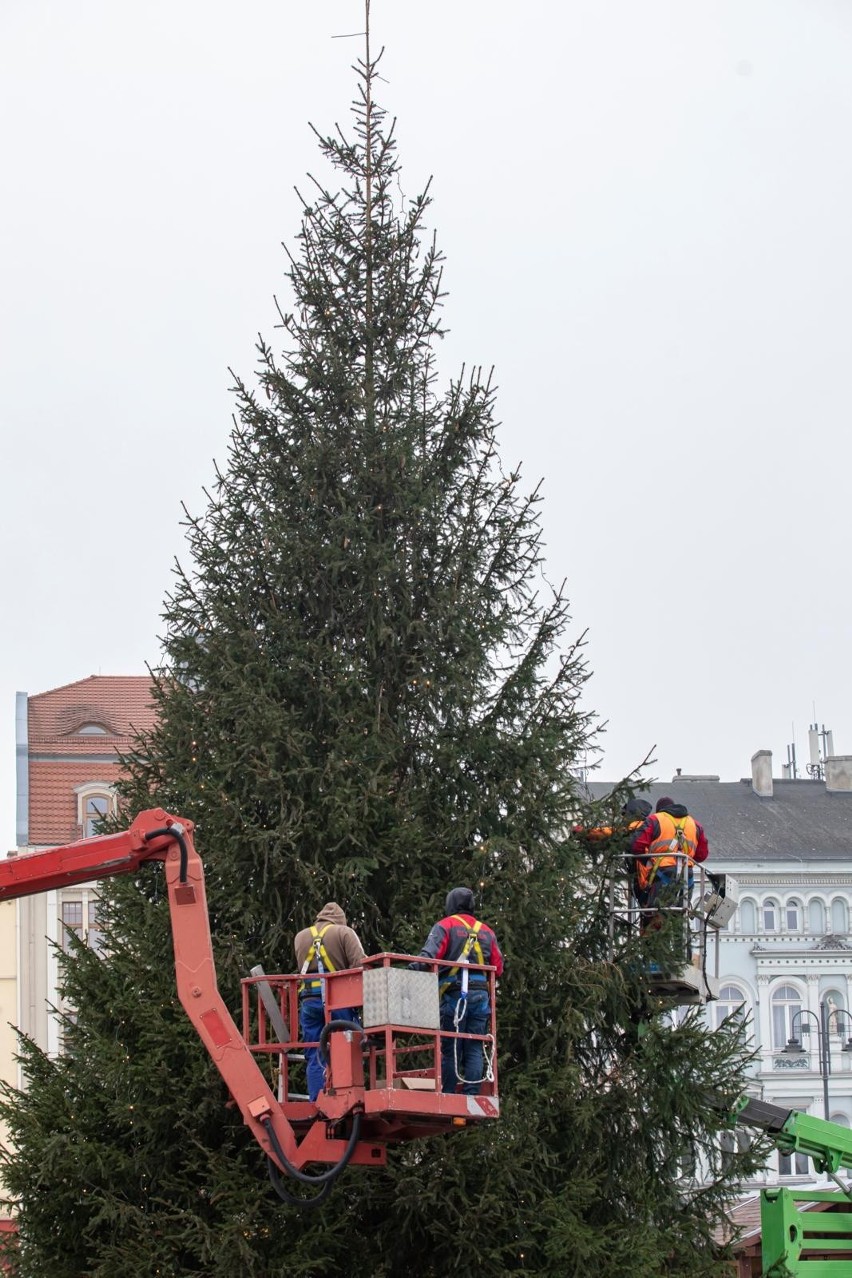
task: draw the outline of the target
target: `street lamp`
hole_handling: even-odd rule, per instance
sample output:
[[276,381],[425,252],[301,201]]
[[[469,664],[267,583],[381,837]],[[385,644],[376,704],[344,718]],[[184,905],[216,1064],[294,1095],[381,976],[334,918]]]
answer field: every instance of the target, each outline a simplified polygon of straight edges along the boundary
[[[783,1049],[784,1054],[798,1055],[805,1051],[800,1037],[796,1036],[797,1021],[799,1025],[799,1034],[803,1037],[810,1032],[810,1023],[801,1024],[805,1017],[815,1022],[817,1038],[819,1070],[823,1086],[824,1118],[829,1121],[829,1097],[828,1080],[831,1073],[830,1040],[831,1019],[845,1016],[852,1028],[852,1014],[841,1008],[830,1008],[826,1002],[821,1002],[819,1015],[808,1009],[802,1009],[794,1013],[791,1020],[792,1035]],[[852,1054],[852,1033],[848,1033],[846,1042],[841,1050],[845,1053]],[[842,1033],[838,1024],[837,1033]]]

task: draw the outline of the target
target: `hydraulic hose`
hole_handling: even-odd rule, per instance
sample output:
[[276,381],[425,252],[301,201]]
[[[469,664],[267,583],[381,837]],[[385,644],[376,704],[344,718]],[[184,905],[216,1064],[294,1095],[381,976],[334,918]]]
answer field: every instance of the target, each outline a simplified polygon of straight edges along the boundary
[[[348,1165],[359,1141],[363,1114],[359,1109],[352,1114],[352,1127],[346,1147],[338,1162],[321,1173],[314,1174],[306,1173],[295,1167],[287,1158],[282,1149],[269,1117],[262,1121],[276,1157],[288,1175],[301,1184],[320,1187],[320,1192],[312,1198],[305,1199],[290,1193],[284,1186],[278,1169],[272,1159],[268,1158],[269,1177],[275,1191],[284,1201],[301,1208],[313,1208],[319,1206],[327,1197],[336,1179]],[[332,1033],[339,1031],[363,1032],[363,1027],[355,1021],[341,1019],[327,1023],[321,1033],[318,1050],[324,1057],[328,1039]]]
[[270,1181],[277,1195],[286,1203],[303,1210],[316,1208],[322,1204],[329,1196],[334,1186],[334,1181],[326,1182],[313,1197],[304,1198],[289,1192],[284,1186],[282,1178],[273,1160],[268,1158],[268,1171]]
[[283,1200],[301,1207],[314,1207],[323,1202],[330,1192],[335,1180],[347,1166],[354,1152],[360,1136],[362,1117],[362,1111],[355,1111],[352,1117],[352,1128],[347,1145],[339,1161],[324,1172],[313,1175],[305,1173],[293,1165],[285,1156],[269,1117],[263,1120],[273,1151],[289,1176],[302,1184],[321,1187],[321,1192],[313,1198],[303,1199],[290,1193],[284,1188],[278,1169],[272,1159],[268,1159],[268,1165],[270,1181],[278,1194]]
[[363,1034],[363,1026],[357,1021],[345,1019],[336,1019],[325,1024],[320,1035],[318,1050],[323,1063],[327,1063],[327,1054],[326,1050],[328,1039],[333,1032],[342,1031],[351,1031]]
[[179,843],[180,851],[179,883],[183,884],[187,883],[188,866],[188,849],[182,832],[177,826],[173,825],[147,832],[144,837],[147,842],[157,837],[167,835]]

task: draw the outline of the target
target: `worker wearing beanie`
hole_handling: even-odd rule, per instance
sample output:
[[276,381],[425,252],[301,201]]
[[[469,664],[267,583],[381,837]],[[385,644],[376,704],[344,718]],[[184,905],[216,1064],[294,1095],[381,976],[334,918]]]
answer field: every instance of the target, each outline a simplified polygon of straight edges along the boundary
[[[448,893],[445,904],[446,915],[433,926],[420,953],[423,958],[452,961],[462,959],[473,966],[468,975],[466,996],[463,990],[462,974],[458,968],[438,968],[440,994],[440,1023],[442,1031],[484,1035],[488,1032],[491,1011],[487,973],[476,970],[476,965],[494,965],[498,977],[503,972],[503,959],[494,931],[474,916],[474,894],[470,888],[458,887]],[[442,1091],[455,1094],[459,1083],[464,1094],[477,1095],[484,1077],[484,1054],[482,1041],[442,1038],[442,1059]]]

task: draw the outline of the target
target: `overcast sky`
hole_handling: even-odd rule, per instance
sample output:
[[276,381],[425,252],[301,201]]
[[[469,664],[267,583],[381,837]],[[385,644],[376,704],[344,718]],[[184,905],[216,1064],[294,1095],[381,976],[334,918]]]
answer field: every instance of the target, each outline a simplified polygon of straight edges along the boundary
[[[852,753],[850,666],[850,341],[852,333],[852,4],[845,0],[434,0],[373,0],[373,42],[385,44],[383,102],[397,119],[405,191],[412,195],[434,174],[432,218],[447,259],[445,378],[464,362],[496,366],[504,459],[544,483],[549,575],[567,579],[577,630],[588,629],[588,705],[608,721],[603,777],[625,774],[656,745],[654,775],[667,779],[675,769],[741,777],[758,747],[776,752],[776,776],[794,725],[801,759],[812,714],[833,730],[837,753]],[[93,674],[140,673],[157,658],[160,609],[175,555],[181,555],[180,500],[198,511],[214,458],[224,459],[232,409],[227,365],[250,373],[256,332],[275,337],[272,293],[284,294],[282,241],[293,243],[300,215],[293,187],[322,166],[308,122],[326,131],[347,118],[359,41],[331,37],[363,30],[362,0],[147,0],[1,0],[0,38],[3,198],[0,204],[0,507],[4,612],[0,669],[0,832],[7,847],[14,842],[14,691],[34,693]]]

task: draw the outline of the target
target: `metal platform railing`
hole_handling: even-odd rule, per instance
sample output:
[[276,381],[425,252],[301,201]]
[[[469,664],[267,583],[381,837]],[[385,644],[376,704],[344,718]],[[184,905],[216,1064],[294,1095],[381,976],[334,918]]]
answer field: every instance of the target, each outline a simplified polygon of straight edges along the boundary
[[[498,1117],[497,1041],[494,967],[467,963],[468,979],[487,989],[490,1008],[485,1034],[473,1034],[441,1028],[439,987],[443,978],[459,964],[389,952],[367,957],[362,968],[326,973],[268,975],[257,967],[242,983],[242,1034],[252,1054],[269,1057],[278,1074],[278,1098],[284,1112],[293,1125],[314,1120],[318,1108],[306,1096],[304,1050],[318,1045],[300,1038],[298,1003],[308,981],[322,983],[326,1023],[355,1008],[362,1025],[363,1105],[366,1120],[373,1116],[373,1131],[382,1130],[382,1139],[393,1139],[395,1130],[409,1138],[415,1129],[423,1134],[462,1123]],[[469,1081],[467,1093],[460,1082],[453,1092],[443,1090],[441,1075],[442,1054],[453,1053],[454,1064],[464,1043],[482,1043],[483,1077]],[[326,1088],[330,1093],[336,1085],[333,1076],[327,1079]]]

